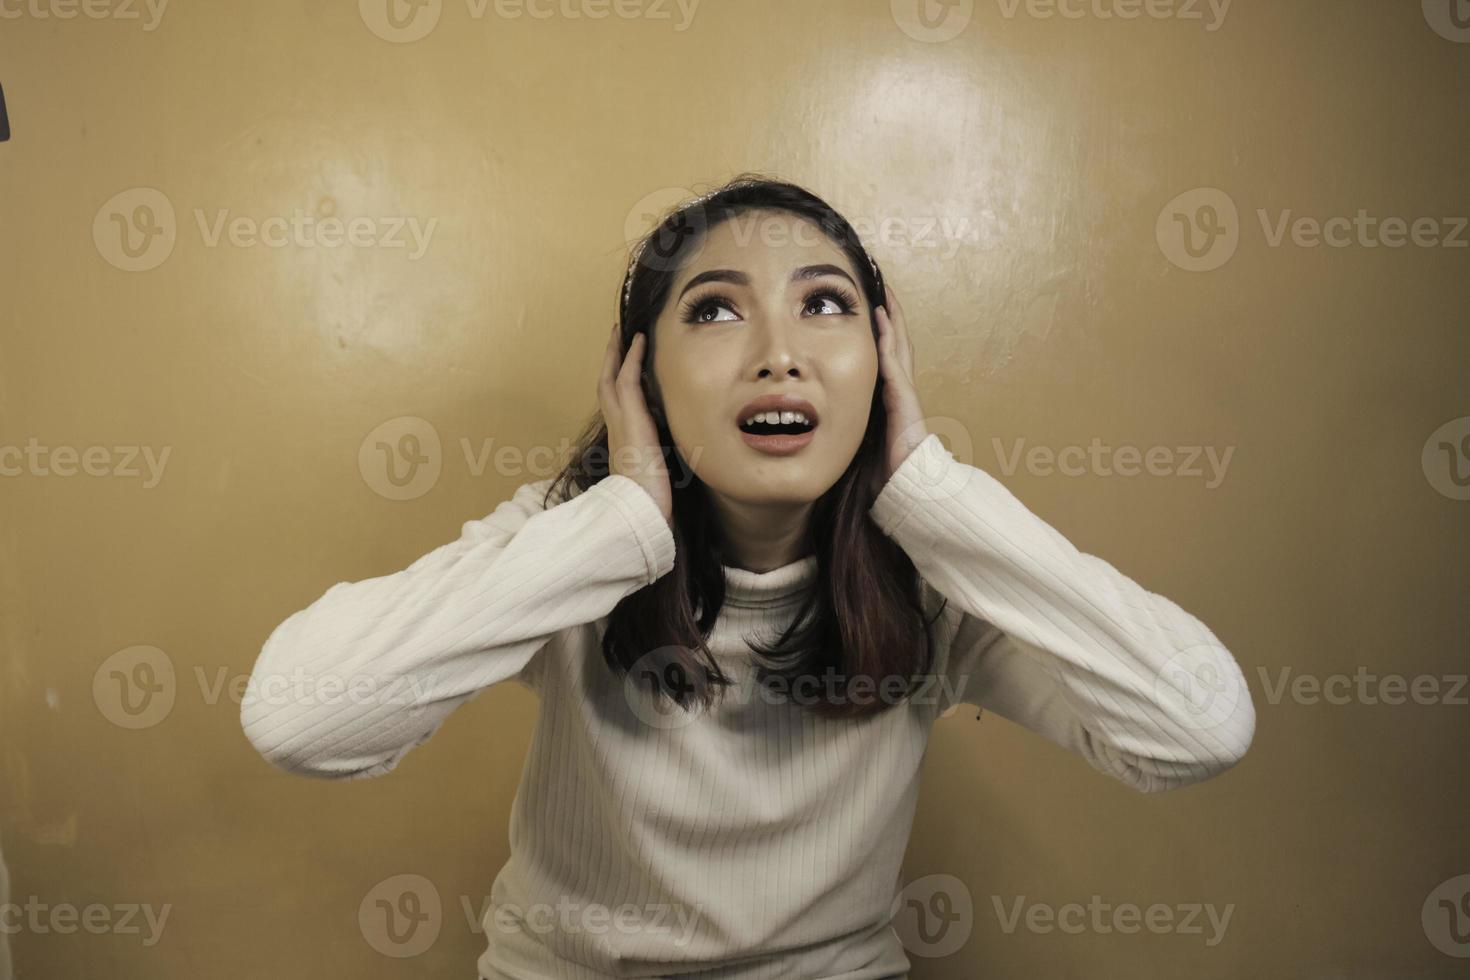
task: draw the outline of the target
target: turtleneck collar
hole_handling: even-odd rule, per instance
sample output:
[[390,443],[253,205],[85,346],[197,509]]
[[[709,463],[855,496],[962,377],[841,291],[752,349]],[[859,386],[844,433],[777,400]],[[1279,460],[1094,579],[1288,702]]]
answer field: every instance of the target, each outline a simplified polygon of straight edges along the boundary
[[726,586],[726,602],[732,605],[755,607],[776,604],[801,594],[815,578],[817,566],[817,556],[812,554],[785,565],[766,572],[756,572],[722,564]]

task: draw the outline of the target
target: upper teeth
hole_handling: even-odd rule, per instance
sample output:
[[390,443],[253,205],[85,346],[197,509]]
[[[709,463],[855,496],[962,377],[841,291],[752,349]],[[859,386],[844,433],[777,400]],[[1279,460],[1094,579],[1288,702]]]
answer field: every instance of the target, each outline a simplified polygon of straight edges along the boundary
[[771,411],[756,414],[745,420],[744,424],[748,425],[758,422],[764,422],[770,424],[791,424],[795,422],[806,424],[811,424],[802,411]]

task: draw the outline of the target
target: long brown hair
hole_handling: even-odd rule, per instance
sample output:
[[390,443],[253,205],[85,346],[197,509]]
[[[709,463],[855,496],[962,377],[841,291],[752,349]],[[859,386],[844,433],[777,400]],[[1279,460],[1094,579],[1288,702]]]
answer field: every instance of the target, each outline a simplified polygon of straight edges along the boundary
[[[907,698],[933,665],[933,649],[919,577],[909,557],[867,516],[883,483],[886,422],[881,372],[873,393],[868,425],[858,451],[840,479],[813,504],[806,540],[817,559],[816,581],[789,625],[771,645],[747,637],[761,683],[777,680],[788,690],[830,690],[837,696],[812,698],[806,706],[825,717],[857,717],[887,710]],[[667,697],[684,709],[710,706],[730,681],[705,643],[725,601],[724,538],[705,488],[674,445],[655,378],[645,368],[642,391],[658,431],[672,487],[676,563],[669,573],[620,601],[609,615],[601,650],[611,670],[648,683],[656,697]],[[848,222],[822,199],[797,185],[746,172],[715,191],[675,207],[633,248],[621,292],[619,341],[625,355],[636,332],[646,333],[645,367],[653,364],[655,323],[667,301],[678,271],[706,233],[725,221],[751,210],[785,211],[816,224],[848,257],[871,308],[884,304],[885,293],[881,272]],[[595,411],[565,468],[553,480],[546,495],[569,499],[571,483],[584,491],[608,475],[608,431],[599,411]],[[851,689],[854,678],[866,678],[867,691]],[[876,344],[879,331],[874,314],[869,323]],[[873,696],[874,689],[903,695]]]

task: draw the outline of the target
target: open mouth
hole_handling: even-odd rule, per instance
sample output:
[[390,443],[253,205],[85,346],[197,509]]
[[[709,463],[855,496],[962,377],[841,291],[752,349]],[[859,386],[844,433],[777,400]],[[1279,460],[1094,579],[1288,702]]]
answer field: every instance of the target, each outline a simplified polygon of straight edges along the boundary
[[[792,418],[788,421],[770,420],[775,413],[757,417],[756,421],[747,421],[740,424],[741,431],[756,436],[778,436],[785,435],[796,436],[811,432],[815,427],[815,423],[797,418]],[[787,417],[793,413],[785,413]]]
[[784,412],[770,411],[745,420],[739,424],[742,439],[753,449],[764,454],[775,456],[789,456],[799,452],[811,443],[816,423],[800,412]]

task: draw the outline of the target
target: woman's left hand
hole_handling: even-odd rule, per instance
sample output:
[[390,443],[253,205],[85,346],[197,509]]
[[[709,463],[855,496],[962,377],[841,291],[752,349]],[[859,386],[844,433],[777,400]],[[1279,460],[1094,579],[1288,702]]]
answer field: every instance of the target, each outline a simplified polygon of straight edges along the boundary
[[879,328],[878,346],[880,371],[884,382],[883,399],[887,415],[886,460],[885,484],[909,454],[929,435],[913,378],[913,349],[902,307],[891,287],[885,284],[886,302],[875,311]]

